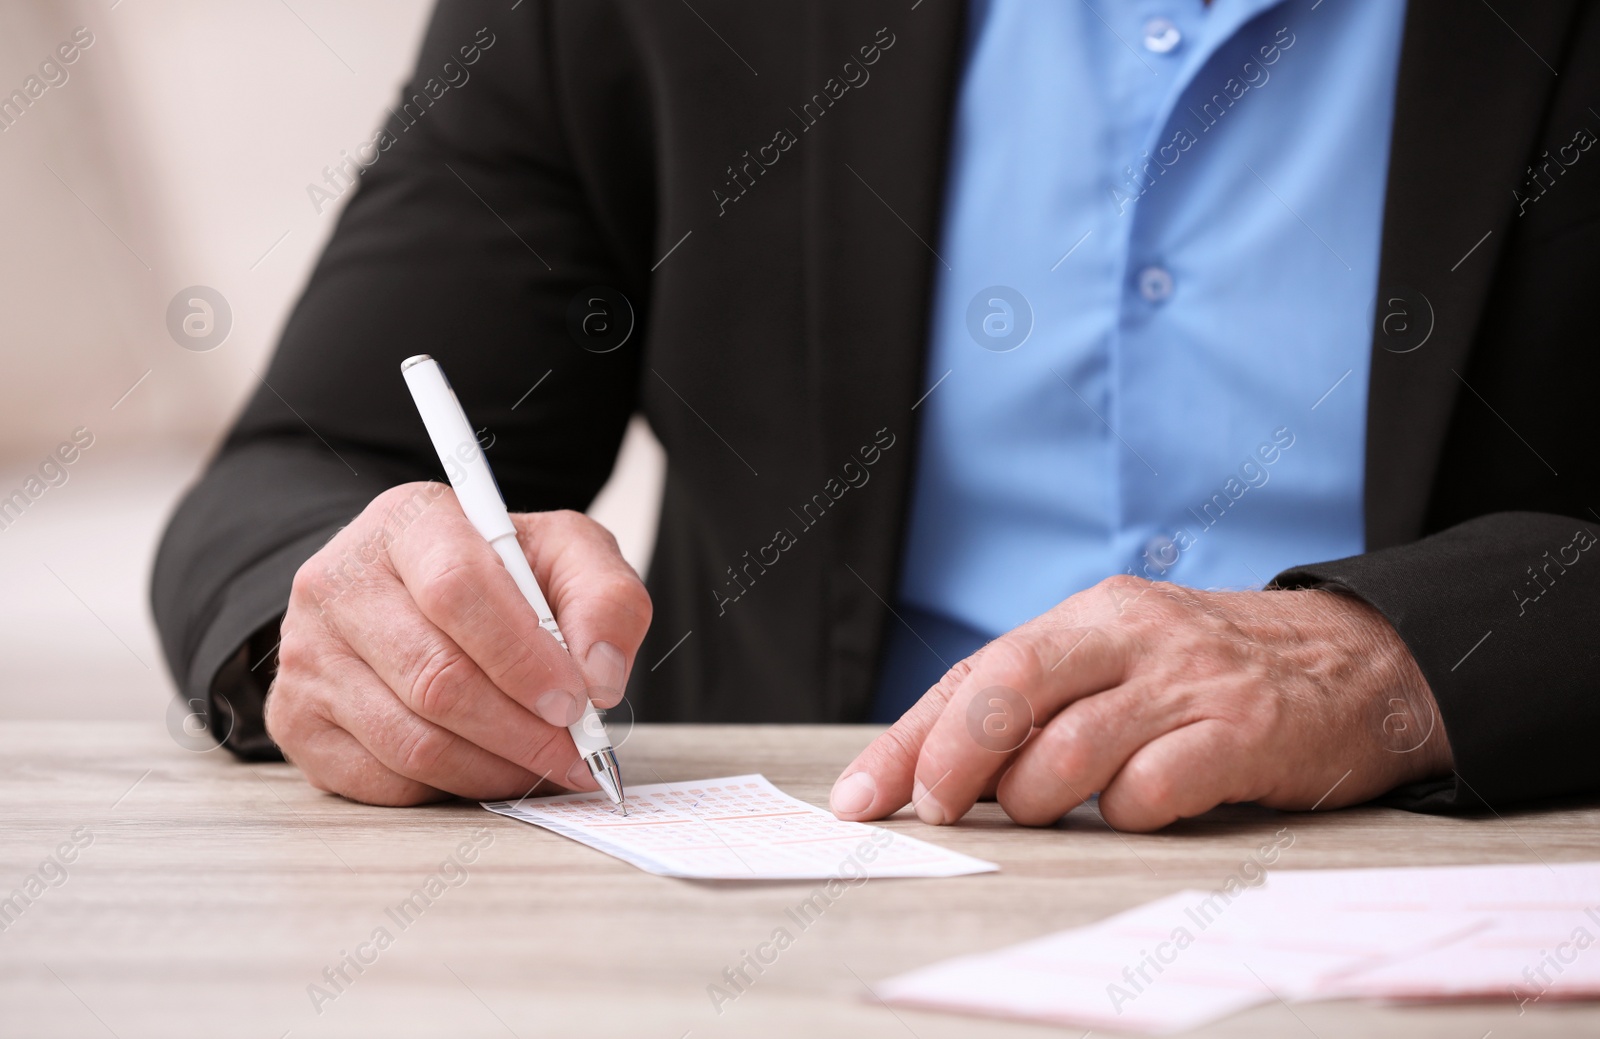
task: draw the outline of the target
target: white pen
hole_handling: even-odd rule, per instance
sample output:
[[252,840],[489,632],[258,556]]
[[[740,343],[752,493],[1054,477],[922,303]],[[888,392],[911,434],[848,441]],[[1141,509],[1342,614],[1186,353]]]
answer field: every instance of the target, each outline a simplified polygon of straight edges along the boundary
[[[465,413],[439,364],[426,354],[409,357],[401,365],[401,371],[434,446],[469,521],[498,553],[515,583],[538,616],[540,624],[566,650],[567,644],[521,547],[501,493]],[[626,813],[623,787],[613,747],[594,705],[585,696],[582,716],[567,728],[579,752],[603,791]]]

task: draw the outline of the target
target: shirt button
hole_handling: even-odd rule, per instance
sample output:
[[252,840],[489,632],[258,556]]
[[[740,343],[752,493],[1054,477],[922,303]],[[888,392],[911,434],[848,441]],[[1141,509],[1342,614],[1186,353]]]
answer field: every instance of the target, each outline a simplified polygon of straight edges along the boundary
[[1144,268],[1137,274],[1137,284],[1140,295],[1148,302],[1159,303],[1170,297],[1174,288],[1174,281],[1170,273],[1163,267],[1152,265]]
[[1147,20],[1143,27],[1143,43],[1147,50],[1160,54],[1166,54],[1176,49],[1181,41],[1182,35],[1175,23],[1167,17],[1157,16]]
[[1175,542],[1169,537],[1163,534],[1158,534],[1148,540],[1144,549],[1144,560],[1163,573],[1177,562],[1178,552]]

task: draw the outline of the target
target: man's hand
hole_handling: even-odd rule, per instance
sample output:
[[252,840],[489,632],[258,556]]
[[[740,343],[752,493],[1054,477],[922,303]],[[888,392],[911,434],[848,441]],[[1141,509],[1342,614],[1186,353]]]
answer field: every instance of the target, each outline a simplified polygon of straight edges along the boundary
[[488,800],[520,797],[545,779],[573,789],[597,789],[565,727],[579,717],[585,696],[604,708],[617,704],[651,616],[649,595],[607,531],[578,512],[512,514],[520,542],[569,642],[570,657],[543,628],[496,553],[464,517],[453,491],[441,484],[413,483],[387,491],[298,570],[282,629],[278,671],[265,705],[268,733],[315,786],[363,802],[390,805],[417,804],[453,795]]
[[989,792],[1018,823],[1047,826],[1098,791],[1103,818],[1119,830],[1150,831],[1224,803],[1253,802],[1280,809],[1330,808],[1359,803],[1406,782],[1449,773],[1453,760],[1431,691],[1401,638],[1378,612],[1358,599],[1327,591],[1204,592],[1119,575],[1071,598],[963,660],[845,770],[830,796],[836,815],[853,820],[883,818],[910,802],[923,822],[953,823]]

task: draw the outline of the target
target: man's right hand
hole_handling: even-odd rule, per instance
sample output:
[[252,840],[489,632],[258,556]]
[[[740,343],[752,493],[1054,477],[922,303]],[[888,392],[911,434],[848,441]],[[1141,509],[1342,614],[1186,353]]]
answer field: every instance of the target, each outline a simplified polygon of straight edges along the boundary
[[496,553],[463,515],[453,491],[439,483],[413,483],[389,489],[298,570],[283,624],[277,674],[265,705],[269,735],[315,786],[360,802],[409,806],[454,795],[489,801],[523,796],[543,780],[581,791],[597,788],[565,728],[580,715],[585,696],[604,708],[619,703],[633,660],[651,619],[651,602],[642,583],[605,528],[576,512],[512,514],[519,540],[568,640],[570,655],[543,629]]

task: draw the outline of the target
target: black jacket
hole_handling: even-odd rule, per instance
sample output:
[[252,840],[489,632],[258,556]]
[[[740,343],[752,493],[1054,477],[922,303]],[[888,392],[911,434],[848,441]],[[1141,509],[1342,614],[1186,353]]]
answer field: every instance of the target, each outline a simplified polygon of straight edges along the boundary
[[[495,439],[488,453],[512,510],[584,509],[608,475],[629,415],[642,410],[669,454],[664,507],[649,583],[657,614],[629,692],[641,720],[804,722],[861,720],[868,711],[906,524],[933,268],[964,13],[950,0],[917,3],[528,0],[519,5],[444,2],[431,23],[417,67],[291,320],[263,384],[170,525],[155,569],[153,599],[168,659],[184,696],[212,700],[212,724],[241,754],[273,754],[259,720],[268,657],[296,568],[388,485],[442,475],[397,371],[404,356],[427,351],[443,361],[471,417]],[[1501,6],[1410,0],[1401,55],[1371,368],[1366,469],[1366,555],[1293,568],[1280,584],[1337,583],[1369,600],[1397,626],[1436,692],[1461,777],[1411,794],[1412,807],[1463,806],[1600,788],[1600,551],[1573,547],[1600,532],[1594,389],[1600,373],[1592,296],[1600,284],[1600,31],[1596,5],[1568,0]],[[598,285],[625,295],[636,323],[625,344],[581,329]],[[732,603],[729,567],[743,568],[784,527],[796,540]],[[867,484],[832,493],[862,451],[876,452]],[[1267,16],[1291,27],[1314,14],[1299,0]]]

